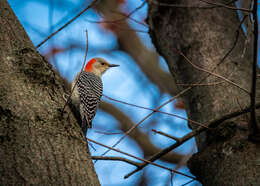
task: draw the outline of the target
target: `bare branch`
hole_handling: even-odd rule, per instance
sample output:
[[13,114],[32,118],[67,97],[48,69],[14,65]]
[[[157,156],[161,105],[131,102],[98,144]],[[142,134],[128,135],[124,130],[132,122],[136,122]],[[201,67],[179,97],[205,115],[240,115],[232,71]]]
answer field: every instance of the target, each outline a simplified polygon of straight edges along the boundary
[[235,40],[233,45],[224,56],[221,61],[220,61],[218,65],[220,65],[223,61],[224,63],[224,61],[231,53],[234,49],[236,45],[238,40],[241,27],[244,22],[248,16],[249,15],[244,15],[244,16],[239,25],[236,31],[236,33]]
[[[178,147],[193,137],[205,131],[207,129],[200,127],[196,129],[182,137],[179,141],[157,153],[150,158],[149,157],[149,161],[153,161],[152,162],[158,159],[168,153],[174,149]],[[250,111],[251,107],[249,106],[242,110],[240,108],[239,110],[225,115],[211,121],[207,122],[208,123],[208,127],[214,128],[218,126],[222,123],[227,120],[238,116],[242,114],[244,114]],[[128,178],[129,177],[140,170],[144,168],[147,164],[148,163],[143,163],[140,167],[126,175],[124,178]],[[260,108],[260,103],[257,103],[256,106],[257,109]]]
[[204,83],[200,83],[196,84],[197,83],[189,84],[185,84],[179,83],[176,85],[185,86],[212,86],[220,84],[225,83],[225,81],[220,81],[220,82],[206,83],[202,84]]
[[[155,112],[163,107],[174,100],[182,95],[191,89],[193,87],[188,87],[190,88],[187,88],[182,91],[178,94],[167,101],[161,105],[155,108],[154,111],[153,111],[147,115],[141,120],[136,124],[129,129],[116,143],[111,147],[113,147],[117,146],[121,141],[127,137],[127,135],[128,135],[136,128],[140,125],[147,119],[155,113]],[[102,154],[103,156],[109,152],[111,150],[108,150],[106,151]]]
[[79,17],[85,12],[89,9],[93,7],[94,5],[98,0],[93,0],[95,1],[91,1],[93,2],[78,14],[62,26],[57,30],[51,34],[45,39],[37,45],[36,44],[36,48],[39,48],[41,46],[47,41],[55,35],[62,30],[67,26],[77,19]]
[[106,145],[100,143],[87,137],[86,138],[87,140],[91,142],[99,145],[109,149],[110,150],[114,150],[112,151],[118,152],[120,153],[128,156],[142,161],[148,164],[149,164],[159,167],[163,169],[165,169],[171,172],[175,172],[174,173],[182,175],[189,178],[196,179],[195,177],[191,176],[188,175],[183,173],[169,168],[149,161],[138,157],[125,152],[119,150],[112,147],[110,147]]
[[250,95],[250,92],[244,88],[230,80],[220,75],[213,72],[200,67],[197,65],[196,65],[189,60],[182,52],[178,50],[177,53],[178,53],[188,62],[195,68],[198,70],[202,71],[217,77],[222,79],[227,82],[239,88],[245,92]]
[[191,180],[186,183],[180,186],[185,186],[193,182],[194,180],[195,182],[194,178],[193,180]]
[[120,161],[125,162],[127,163],[135,166],[138,167],[140,166],[140,163],[124,158],[120,157],[111,157],[97,156],[91,156],[91,159],[96,160],[105,160]]
[[238,10],[251,13],[252,11],[252,10],[244,8],[240,8],[228,6],[224,4],[221,3],[211,2],[204,0],[199,0],[199,1],[209,4],[214,5],[225,8],[237,11]]
[[178,8],[184,8],[201,9],[209,9],[222,7],[233,10],[239,10],[245,12],[250,12],[248,13],[253,12],[249,9],[244,8],[240,8],[228,6],[228,4],[235,2],[233,1],[232,1],[226,4],[210,2],[203,0],[198,0],[200,1],[214,6],[189,6],[180,4],[176,4],[164,3],[158,2],[154,0],[147,0],[154,4],[159,5],[157,6],[162,6]]
[[80,73],[76,78],[75,82],[76,82],[72,88],[68,98],[67,99],[62,110],[61,114],[63,114],[64,111],[66,106],[70,100],[73,92],[75,88],[81,73],[82,73],[85,66],[86,61],[88,52],[88,32],[86,29],[86,47],[84,59],[82,67]]
[[131,15],[132,15],[142,8],[143,8],[146,2],[147,1],[143,1],[141,4],[132,11],[126,15],[124,13],[115,11],[116,12],[112,12],[118,14],[122,16],[122,18],[111,20],[107,20],[108,19],[104,18],[106,20],[101,21],[93,21],[87,20],[93,23],[115,23],[123,21],[126,19],[129,19],[135,21],[135,22],[144,26],[146,26],[145,24],[141,23],[142,22],[136,20],[132,18],[131,19]]
[[[117,108],[113,105],[109,103],[102,101],[100,105],[100,109],[101,109],[105,112],[111,115],[117,120],[120,122],[119,129],[125,132],[129,130],[134,124],[130,117],[127,115],[121,110]],[[156,147],[151,141],[151,140],[148,135],[144,133],[140,130],[137,127],[133,132],[129,134],[129,137],[134,140],[139,145],[143,152],[144,156],[145,157],[149,157],[162,149]],[[171,152],[166,155],[161,160],[166,161],[172,163],[177,164],[182,160],[184,156],[180,154],[175,152]]]
[[[156,110],[154,109],[141,106],[140,106],[133,104],[118,100],[105,95],[102,95],[105,97],[110,100],[123,104],[139,108],[152,111],[167,115],[172,116],[177,118],[182,119],[186,121],[188,121],[195,124],[196,125],[201,126],[207,128],[208,128],[208,127],[200,123],[187,118],[185,118],[181,116],[174,114],[158,110]],[[191,84],[190,86],[192,86]]]
[[[146,23],[133,18],[130,16],[127,17],[127,18],[132,21],[138,24],[148,28],[147,24]],[[121,12],[114,12],[119,15],[125,16],[125,14]]]
[[174,140],[178,142],[180,141],[180,139],[176,137],[170,135],[160,131],[154,130],[156,129],[152,129],[152,131],[158,134],[165,136]]

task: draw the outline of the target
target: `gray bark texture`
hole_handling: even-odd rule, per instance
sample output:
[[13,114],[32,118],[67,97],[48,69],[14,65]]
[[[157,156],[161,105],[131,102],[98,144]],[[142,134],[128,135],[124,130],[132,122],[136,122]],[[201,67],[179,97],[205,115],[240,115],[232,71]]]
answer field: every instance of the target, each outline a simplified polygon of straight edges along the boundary
[[[158,1],[152,0],[149,3],[149,11],[147,21],[150,28],[150,33],[153,42],[158,51],[166,60],[170,70],[177,84],[188,84],[201,83],[206,84],[220,82],[214,85],[206,86],[195,86],[184,95],[182,97],[189,118],[198,122],[205,123],[210,120],[220,117],[225,114],[233,112],[250,105],[250,97],[248,93],[222,79],[204,72],[202,69],[208,70],[227,78],[250,92],[253,54],[252,38],[246,37],[241,28],[239,28],[240,22],[236,11],[218,6],[209,5],[200,1],[184,0],[169,1],[165,0]],[[246,114],[223,123],[216,129],[205,132],[196,137],[198,152],[189,160],[188,165],[191,171],[203,185],[214,186],[212,185],[222,186],[237,185],[235,186],[260,185],[260,145],[252,143],[248,139],[248,132],[247,125],[249,120]],[[158,3],[167,3],[176,5],[177,6],[160,5]],[[227,3],[231,1],[220,0],[216,3]],[[190,123],[189,126],[194,130],[197,126]],[[197,8],[200,6],[211,6],[211,8]],[[231,48],[234,48],[225,59],[224,58]],[[180,55],[180,50],[189,60]],[[257,91],[259,96],[259,83],[257,83]],[[179,86],[179,90],[185,89],[185,86]],[[235,6],[233,2],[227,6]],[[199,68],[194,67],[195,64]]]
[[64,101],[62,97],[65,90],[64,82],[61,77],[52,70],[51,66],[37,51],[9,6],[6,0],[0,0],[0,147],[0,185],[89,185],[98,186],[99,182],[92,163],[86,141],[81,131],[72,115],[68,114],[70,110],[65,110],[65,114],[61,117],[61,111],[64,105]]

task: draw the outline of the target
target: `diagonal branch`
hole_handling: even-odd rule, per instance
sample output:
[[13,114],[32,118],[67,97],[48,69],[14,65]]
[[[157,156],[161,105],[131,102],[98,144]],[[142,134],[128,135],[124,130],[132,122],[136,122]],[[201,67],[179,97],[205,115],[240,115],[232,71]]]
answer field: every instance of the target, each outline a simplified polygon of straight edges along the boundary
[[176,52],[180,55],[189,63],[196,69],[207,73],[219,78],[220,78],[229,83],[239,88],[245,92],[250,95],[250,92],[244,88],[230,80],[220,75],[210,71],[206,69],[202,68],[197,65],[193,63],[192,63],[190,59],[188,59],[188,57],[184,55],[181,51],[177,50]]
[[137,167],[139,167],[141,163],[136,162],[122,157],[113,157],[109,156],[111,157],[97,156],[91,156],[91,159],[96,160],[105,160],[120,161],[125,162],[129,164],[133,165]]
[[153,132],[164,136],[174,140],[178,142],[180,141],[180,139],[171,135],[165,133],[161,131],[158,131],[154,129],[152,129]]
[[[167,101],[161,105],[155,108],[152,112],[147,115],[141,120],[130,128],[112,147],[114,148],[116,146],[124,139],[135,129],[140,125],[147,119],[155,113],[155,112],[171,102],[178,98],[185,93],[191,89],[193,87],[189,87],[183,90],[178,94],[175,96],[171,98]],[[104,156],[106,154],[111,150],[109,149],[102,154]]]
[[[75,88],[79,78],[81,74],[82,73],[85,66],[86,60],[87,60],[88,48],[88,30],[86,30],[86,45],[85,54],[82,67],[81,66],[81,70],[79,74],[76,78],[75,83],[71,90],[71,94],[70,92],[69,96],[65,102],[64,106],[61,113],[62,115],[64,111],[66,106],[70,101],[72,94]],[[81,122],[80,125],[81,127]]]
[[238,11],[236,10],[238,10],[246,12],[250,12],[248,13],[252,12],[252,10],[244,8],[241,8],[233,7],[220,3],[212,2],[204,0],[198,0],[200,1],[211,5],[215,5],[218,6],[232,10]]
[[[174,149],[178,147],[193,137],[207,130],[206,129],[201,127],[200,127],[196,129],[182,137],[179,141],[168,147],[157,153],[150,158],[148,160],[152,162],[158,159],[168,153]],[[218,126],[226,120],[236,117],[242,114],[244,114],[250,111],[251,107],[249,106],[244,109],[239,109],[239,110],[225,115],[212,121],[206,122],[208,123],[208,127],[212,128],[216,128]],[[124,178],[128,178],[129,177],[135,173],[141,170],[146,166],[149,164],[147,163],[143,163],[141,166],[136,169],[125,176]],[[257,109],[260,108],[260,103],[257,103],[256,106]]]
[[181,172],[177,171],[173,169],[171,169],[167,167],[157,164],[153,162],[151,162],[148,160],[143,159],[138,157],[125,152],[119,150],[108,146],[100,143],[87,137],[86,138],[87,140],[91,142],[104,147],[114,151],[128,156],[142,161],[148,164],[149,164],[159,167],[163,169],[165,169],[171,172],[175,172],[174,173],[182,175],[186,177],[191,178],[196,180],[196,178],[192,176],[190,176]]
[[[89,22],[96,23],[117,23],[125,20],[126,19],[132,19],[131,16],[139,10],[143,8],[146,3],[145,1],[141,3],[142,4],[137,7],[132,11],[126,15],[124,13],[120,12],[113,12],[116,13],[122,16],[123,17],[111,20],[107,20],[107,19],[103,17],[104,20],[100,21],[94,21],[88,20]],[[134,21],[138,22],[137,23],[142,25],[145,26],[144,24],[134,19]]]
[[[138,108],[139,108],[152,111],[167,115],[171,116],[187,121],[195,124],[196,125],[201,126],[207,128],[209,127],[205,126],[199,122],[192,120],[188,118],[183,117],[176,114],[165,112],[164,111],[156,110],[154,109],[141,106],[129,103],[126,103],[128,102],[118,100],[105,95],[102,95],[106,98],[113,101],[123,104]],[[195,85],[188,85],[191,86],[197,86]]]
[[[114,117],[120,124],[119,129],[124,132],[128,130],[134,125],[133,121],[122,111],[113,105],[109,103],[102,101],[100,105],[100,109]],[[140,147],[143,151],[144,157],[149,157],[162,149],[156,147],[151,141],[148,135],[144,134],[142,131],[137,128],[133,132],[129,134],[129,137],[135,141]],[[183,159],[184,155],[175,152],[171,152],[166,155],[162,158],[162,160],[167,162],[177,164]]]
[[230,4],[234,2],[234,1],[229,2],[225,4],[219,3],[211,2],[204,0],[198,0],[200,1],[210,5],[214,5],[212,6],[189,6],[181,4],[174,4],[158,2],[154,0],[150,0],[150,2],[159,6],[171,7],[178,8],[184,8],[201,9],[209,9],[222,7],[225,8],[237,11],[238,10],[245,12],[250,12],[248,13],[252,12],[252,10],[244,8],[239,8],[231,6],[228,6],[228,4]]
[[98,0],[94,0],[93,2],[78,14],[62,26],[54,32],[51,34],[45,39],[37,45],[36,44],[36,48],[39,48],[41,46],[47,41],[63,29],[74,21],[89,9],[93,7],[94,5]]

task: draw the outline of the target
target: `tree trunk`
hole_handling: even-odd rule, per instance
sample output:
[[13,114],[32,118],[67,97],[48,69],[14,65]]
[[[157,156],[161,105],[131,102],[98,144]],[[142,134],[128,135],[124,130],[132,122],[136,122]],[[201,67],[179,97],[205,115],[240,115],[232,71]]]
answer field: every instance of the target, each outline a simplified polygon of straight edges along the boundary
[[[175,79],[177,84],[195,84],[193,83],[214,84],[206,86],[195,86],[182,97],[185,105],[188,116],[191,119],[203,123],[240,109],[250,105],[250,99],[249,95],[245,90],[250,92],[253,55],[252,44],[254,40],[249,40],[249,44],[246,44],[246,37],[241,28],[239,28],[240,22],[236,11],[226,8],[207,4],[200,1],[182,0],[170,1],[162,0],[158,2],[154,0],[149,2],[149,12],[147,20],[150,28],[150,34],[155,45],[158,51],[166,60],[170,70]],[[233,119],[221,125],[218,129],[196,136],[196,140],[199,152],[192,157],[188,164],[191,171],[199,180],[204,185],[217,185],[221,186],[228,185],[260,185],[260,149],[258,145],[248,141],[248,132],[247,125],[248,119],[245,115]],[[211,71],[232,81],[237,85],[231,84],[225,80],[209,74],[203,70]],[[179,86],[180,91],[188,87],[183,86]],[[230,2],[222,0],[216,3],[225,3]],[[197,127],[190,123],[189,126],[193,129]],[[201,6],[208,6],[212,8],[197,8]],[[165,5],[172,2],[175,6]],[[227,5],[234,7],[233,3]],[[187,58],[183,57],[183,53]]]
[[73,117],[67,109],[62,117],[61,112],[64,105],[64,101],[62,97],[65,90],[62,78],[51,69],[51,65],[39,54],[32,44],[18,20],[10,8],[6,0],[0,0],[0,75],[1,79],[0,84],[0,173],[0,185],[100,185],[92,163],[86,141]]

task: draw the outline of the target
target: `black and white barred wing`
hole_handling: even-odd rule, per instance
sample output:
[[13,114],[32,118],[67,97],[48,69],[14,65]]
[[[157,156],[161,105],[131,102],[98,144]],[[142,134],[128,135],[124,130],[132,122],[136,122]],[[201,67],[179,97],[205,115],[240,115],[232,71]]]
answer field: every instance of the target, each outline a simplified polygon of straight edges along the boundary
[[80,95],[80,109],[82,120],[87,120],[85,121],[88,126],[88,128],[91,128],[92,121],[96,113],[102,94],[102,90],[103,90],[101,78],[92,73],[88,72],[82,72],[79,78],[77,85],[78,91]]

